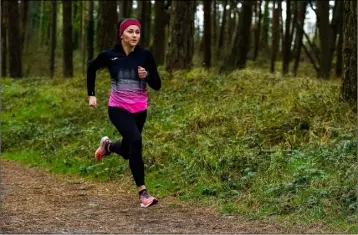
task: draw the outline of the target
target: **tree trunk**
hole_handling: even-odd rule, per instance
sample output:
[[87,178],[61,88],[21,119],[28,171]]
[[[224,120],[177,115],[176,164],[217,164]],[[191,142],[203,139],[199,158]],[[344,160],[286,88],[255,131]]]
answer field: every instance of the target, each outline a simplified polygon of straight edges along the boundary
[[154,34],[154,40],[152,40],[156,43],[152,43],[153,55],[155,57],[157,65],[163,65],[164,63],[165,49],[165,29],[167,20],[166,16],[167,15],[162,13],[165,12],[165,2],[163,1],[155,1],[155,13]]
[[211,0],[205,0],[203,4],[204,4],[204,34],[203,38],[204,42],[204,65],[206,68],[210,68],[211,66],[211,38],[212,34],[211,29]]
[[343,66],[343,53],[342,49],[343,45],[343,35],[339,35],[339,38],[337,46],[337,50],[336,67],[335,72],[337,77],[341,77],[342,76]]
[[82,1],[82,6],[81,29],[81,46],[82,64],[82,70],[83,74],[85,72],[85,68],[86,52],[86,24],[87,26],[86,17],[86,13],[87,1]]
[[247,1],[242,1],[242,13],[240,14],[239,25],[239,39],[238,37],[239,52],[237,65],[239,69],[244,68],[245,68],[247,59],[247,55],[250,47],[250,32],[252,20],[252,13],[253,1],[249,0]]
[[190,69],[192,66],[192,59],[194,50],[193,45],[194,27],[195,1],[172,1],[170,20],[169,34],[168,43],[168,48],[166,58],[166,70],[170,72],[174,70],[186,69]]
[[45,7],[46,9],[46,14],[45,35],[45,44],[46,46],[50,46],[51,30],[51,4],[52,6],[51,1],[46,1]]
[[87,56],[87,62],[93,59],[94,51],[94,14],[93,16],[94,10],[94,1],[92,0],[90,0],[88,4],[88,23],[86,28],[87,34],[86,32],[87,38],[86,37]]
[[1,67],[2,65],[1,75],[2,77],[6,77],[7,75],[7,58],[8,60],[7,53],[7,34],[8,30],[7,11],[7,3],[6,5],[4,1],[1,1],[1,47],[2,45],[1,52]]
[[50,46],[51,44],[50,53],[50,77],[52,77],[54,76],[55,60],[55,54],[57,39],[56,30],[57,32],[57,1],[52,1],[51,23],[51,41]]
[[282,71],[283,75],[286,75],[287,74],[289,70],[289,66],[291,50],[291,40],[290,42],[291,32],[290,28],[291,24],[291,0],[286,0],[286,13],[285,30],[283,48],[282,67]]
[[[297,34],[296,30],[297,26],[297,21],[299,6],[298,6],[300,2],[295,1],[291,4],[293,4],[293,18],[291,22],[291,26],[290,39],[289,38],[291,46],[292,45],[295,33],[296,34]],[[292,59],[293,59],[295,51],[296,51],[295,47],[295,43],[294,46],[293,50],[291,50],[290,59],[290,63]]]
[[336,55],[337,56],[336,61],[336,70],[335,72],[337,77],[341,77],[342,75],[342,56],[343,50],[342,52],[343,40],[343,21],[344,7],[342,4],[341,11],[339,12],[338,19],[338,31],[339,39],[338,39]]
[[278,50],[279,46],[279,10],[278,8],[274,8],[273,10],[272,25],[272,44],[271,63],[271,73],[274,73],[275,71],[275,64]]
[[202,56],[205,50],[205,41],[204,32],[201,38],[201,40],[199,46],[199,52],[200,56]]
[[331,37],[329,23],[329,1],[317,1],[317,12],[319,17],[318,18],[318,24],[320,43],[320,70],[319,77],[322,78],[327,79],[329,78],[330,64],[330,49]]
[[133,0],[122,0],[123,12],[123,13],[122,17],[124,18],[128,18],[132,17],[133,7]]
[[119,19],[127,18],[131,18],[133,10],[133,0],[118,0],[119,4]]
[[306,40],[310,47],[312,52],[315,56],[314,58],[317,60],[318,64],[320,64],[320,51],[317,47],[314,41],[311,41],[309,37],[305,31],[303,29],[303,33]]
[[[232,8],[231,15],[233,15],[232,17],[230,16],[231,17],[231,21],[229,25],[236,26],[237,24],[238,21],[237,18],[239,14],[239,11],[237,7],[237,2],[234,0],[232,0],[232,2],[230,8]],[[238,27],[234,27],[236,28]],[[229,29],[231,29],[230,27]]]
[[303,37],[304,23],[306,11],[307,4],[307,0],[305,1],[301,1],[297,4],[299,4],[297,15],[296,33],[295,48],[295,59],[293,69],[293,75],[296,76],[297,76],[297,71],[298,69],[301,56],[302,41]]
[[260,45],[260,38],[261,30],[262,12],[261,8],[262,4],[262,0],[259,0],[259,4],[258,5],[259,9],[257,26],[255,32],[255,45],[253,59],[255,61],[258,55],[258,53]]
[[336,50],[337,38],[338,34],[342,27],[341,18],[340,19],[341,12],[343,15],[343,2],[341,1],[335,1],[335,6],[334,6],[332,19],[331,26],[331,35],[329,61],[329,68],[331,71],[335,50]]
[[[212,27],[211,33],[212,35],[212,46],[213,44],[216,50],[217,40],[217,27],[218,23],[217,10],[217,1],[215,0],[210,0],[208,1],[212,2],[212,17],[210,16],[211,19],[210,19]],[[205,1],[204,4],[205,6]]]
[[152,5],[151,1],[146,1],[147,7],[146,6],[147,10],[145,21],[146,23],[146,36],[147,46],[145,47],[149,47],[151,45],[152,41],[152,32],[151,34],[152,28]]
[[39,11],[39,27],[38,36],[40,44],[41,47],[44,43],[44,36],[43,38],[44,32],[43,34],[44,28],[44,8],[45,2],[42,0],[38,1],[40,2],[40,9],[38,9]]
[[25,51],[29,48],[29,44],[30,44],[33,46],[34,43],[36,46],[39,44],[40,38],[38,37],[39,25],[39,18],[38,9],[40,6],[41,2],[39,1],[29,1],[29,7],[28,26],[28,30],[25,48],[26,48]]
[[77,50],[79,45],[79,41],[80,35],[78,24],[79,20],[78,13],[79,15],[79,8],[81,8],[77,5],[81,2],[77,1],[73,1],[72,4],[72,41],[72,45],[73,51]]
[[25,41],[25,37],[27,33],[27,28],[28,22],[27,24],[28,14],[28,0],[25,0],[21,1],[21,3],[22,7],[21,8],[21,42],[21,46],[22,54],[24,51]]
[[141,33],[141,37],[140,42],[141,46],[145,47],[149,47],[150,43],[150,34],[151,14],[151,2],[149,1],[141,1],[139,2],[140,6],[140,15],[139,20],[141,24],[142,28]]
[[222,22],[220,30],[219,40],[218,44],[218,48],[221,49],[224,41],[224,37],[226,24],[227,18],[227,12],[228,12],[226,8],[228,3],[228,0],[225,0],[224,5],[223,15],[222,18]]
[[116,41],[117,36],[116,33],[117,15],[116,6],[116,2],[114,1],[99,1],[99,10],[98,33],[97,37],[98,39],[98,50],[102,50],[111,48],[114,44]]
[[224,42],[225,46],[226,44],[226,50],[224,54],[229,54],[234,42],[234,40],[236,36],[236,31],[237,27],[236,20],[236,11],[235,9],[237,8],[235,0],[231,0],[230,5],[230,7],[228,13],[228,23],[226,29],[226,34],[227,36],[225,41]]
[[278,1],[279,17],[279,28],[280,32],[279,36],[279,40],[281,43],[279,47],[279,57],[283,57],[282,56],[284,45],[284,27],[283,18],[282,1],[284,0],[280,0]]
[[264,47],[269,53],[269,32],[270,28],[269,15],[269,5],[270,1],[266,0],[265,2],[264,9],[263,19],[262,34],[261,41],[262,47]]
[[357,102],[357,1],[344,0],[344,10],[343,31],[344,35],[343,48],[343,53],[344,73],[342,81],[341,96],[343,100],[353,103],[356,108]]
[[51,9],[52,8],[48,6],[51,4],[47,1],[42,0],[41,3],[40,23],[40,31],[38,32],[39,34],[41,46],[47,46],[49,45],[50,31],[50,13],[49,9]]
[[68,0],[64,0],[62,1],[63,9],[63,73],[64,77],[73,77],[73,56],[72,35],[72,1]]
[[73,50],[78,50],[78,48],[81,52],[81,39],[82,30],[81,32],[82,22],[82,14],[84,5],[82,0],[77,0],[79,1],[74,1],[72,4],[74,9],[73,10],[73,19],[72,23],[73,37]]
[[247,54],[250,47],[250,34],[251,22],[253,6],[253,1],[242,1],[242,9],[239,18],[239,22],[235,37],[234,43],[232,49],[229,54],[223,67],[223,69],[228,71],[232,70],[236,68],[242,69],[246,67]]
[[10,1],[5,1],[6,6],[8,19],[8,30],[9,58],[9,73],[10,77],[15,78],[17,78],[22,77],[22,73],[21,46],[21,42],[20,27],[20,23],[19,18],[20,20],[19,11],[19,5],[18,1],[8,2]]

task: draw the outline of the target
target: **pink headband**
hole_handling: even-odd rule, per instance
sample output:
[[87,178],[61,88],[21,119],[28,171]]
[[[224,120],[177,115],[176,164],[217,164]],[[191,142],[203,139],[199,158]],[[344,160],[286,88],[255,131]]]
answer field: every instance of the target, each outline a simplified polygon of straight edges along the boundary
[[139,27],[141,30],[141,25],[139,21],[135,19],[127,19],[123,21],[120,25],[120,36],[122,35],[126,28],[130,26],[131,25],[135,25]]

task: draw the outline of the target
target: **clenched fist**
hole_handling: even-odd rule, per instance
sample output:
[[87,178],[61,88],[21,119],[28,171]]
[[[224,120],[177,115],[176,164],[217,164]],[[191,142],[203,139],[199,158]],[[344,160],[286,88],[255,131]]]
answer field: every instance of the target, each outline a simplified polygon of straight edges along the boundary
[[146,78],[147,74],[148,74],[146,70],[144,70],[146,69],[140,66],[138,66],[138,75],[140,79],[142,79]]

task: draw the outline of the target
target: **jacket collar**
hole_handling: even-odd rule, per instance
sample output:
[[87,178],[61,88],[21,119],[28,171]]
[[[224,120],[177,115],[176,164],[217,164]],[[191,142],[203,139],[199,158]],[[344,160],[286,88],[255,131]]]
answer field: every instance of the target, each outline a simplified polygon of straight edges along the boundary
[[[122,45],[120,41],[119,42],[118,41],[113,49],[113,51],[121,53],[123,53],[125,56],[125,52]],[[138,49],[139,51],[141,47],[138,45],[136,45],[133,50],[130,54],[133,53],[138,52]]]

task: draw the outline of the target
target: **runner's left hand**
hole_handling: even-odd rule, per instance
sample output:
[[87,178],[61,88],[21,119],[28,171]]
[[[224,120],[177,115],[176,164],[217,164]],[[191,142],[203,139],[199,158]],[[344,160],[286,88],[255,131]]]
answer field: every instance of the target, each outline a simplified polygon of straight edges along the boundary
[[146,69],[140,66],[138,66],[138,75],[140,79],[144,79],[147,75],[148,74],[146,70],[144,70]]

